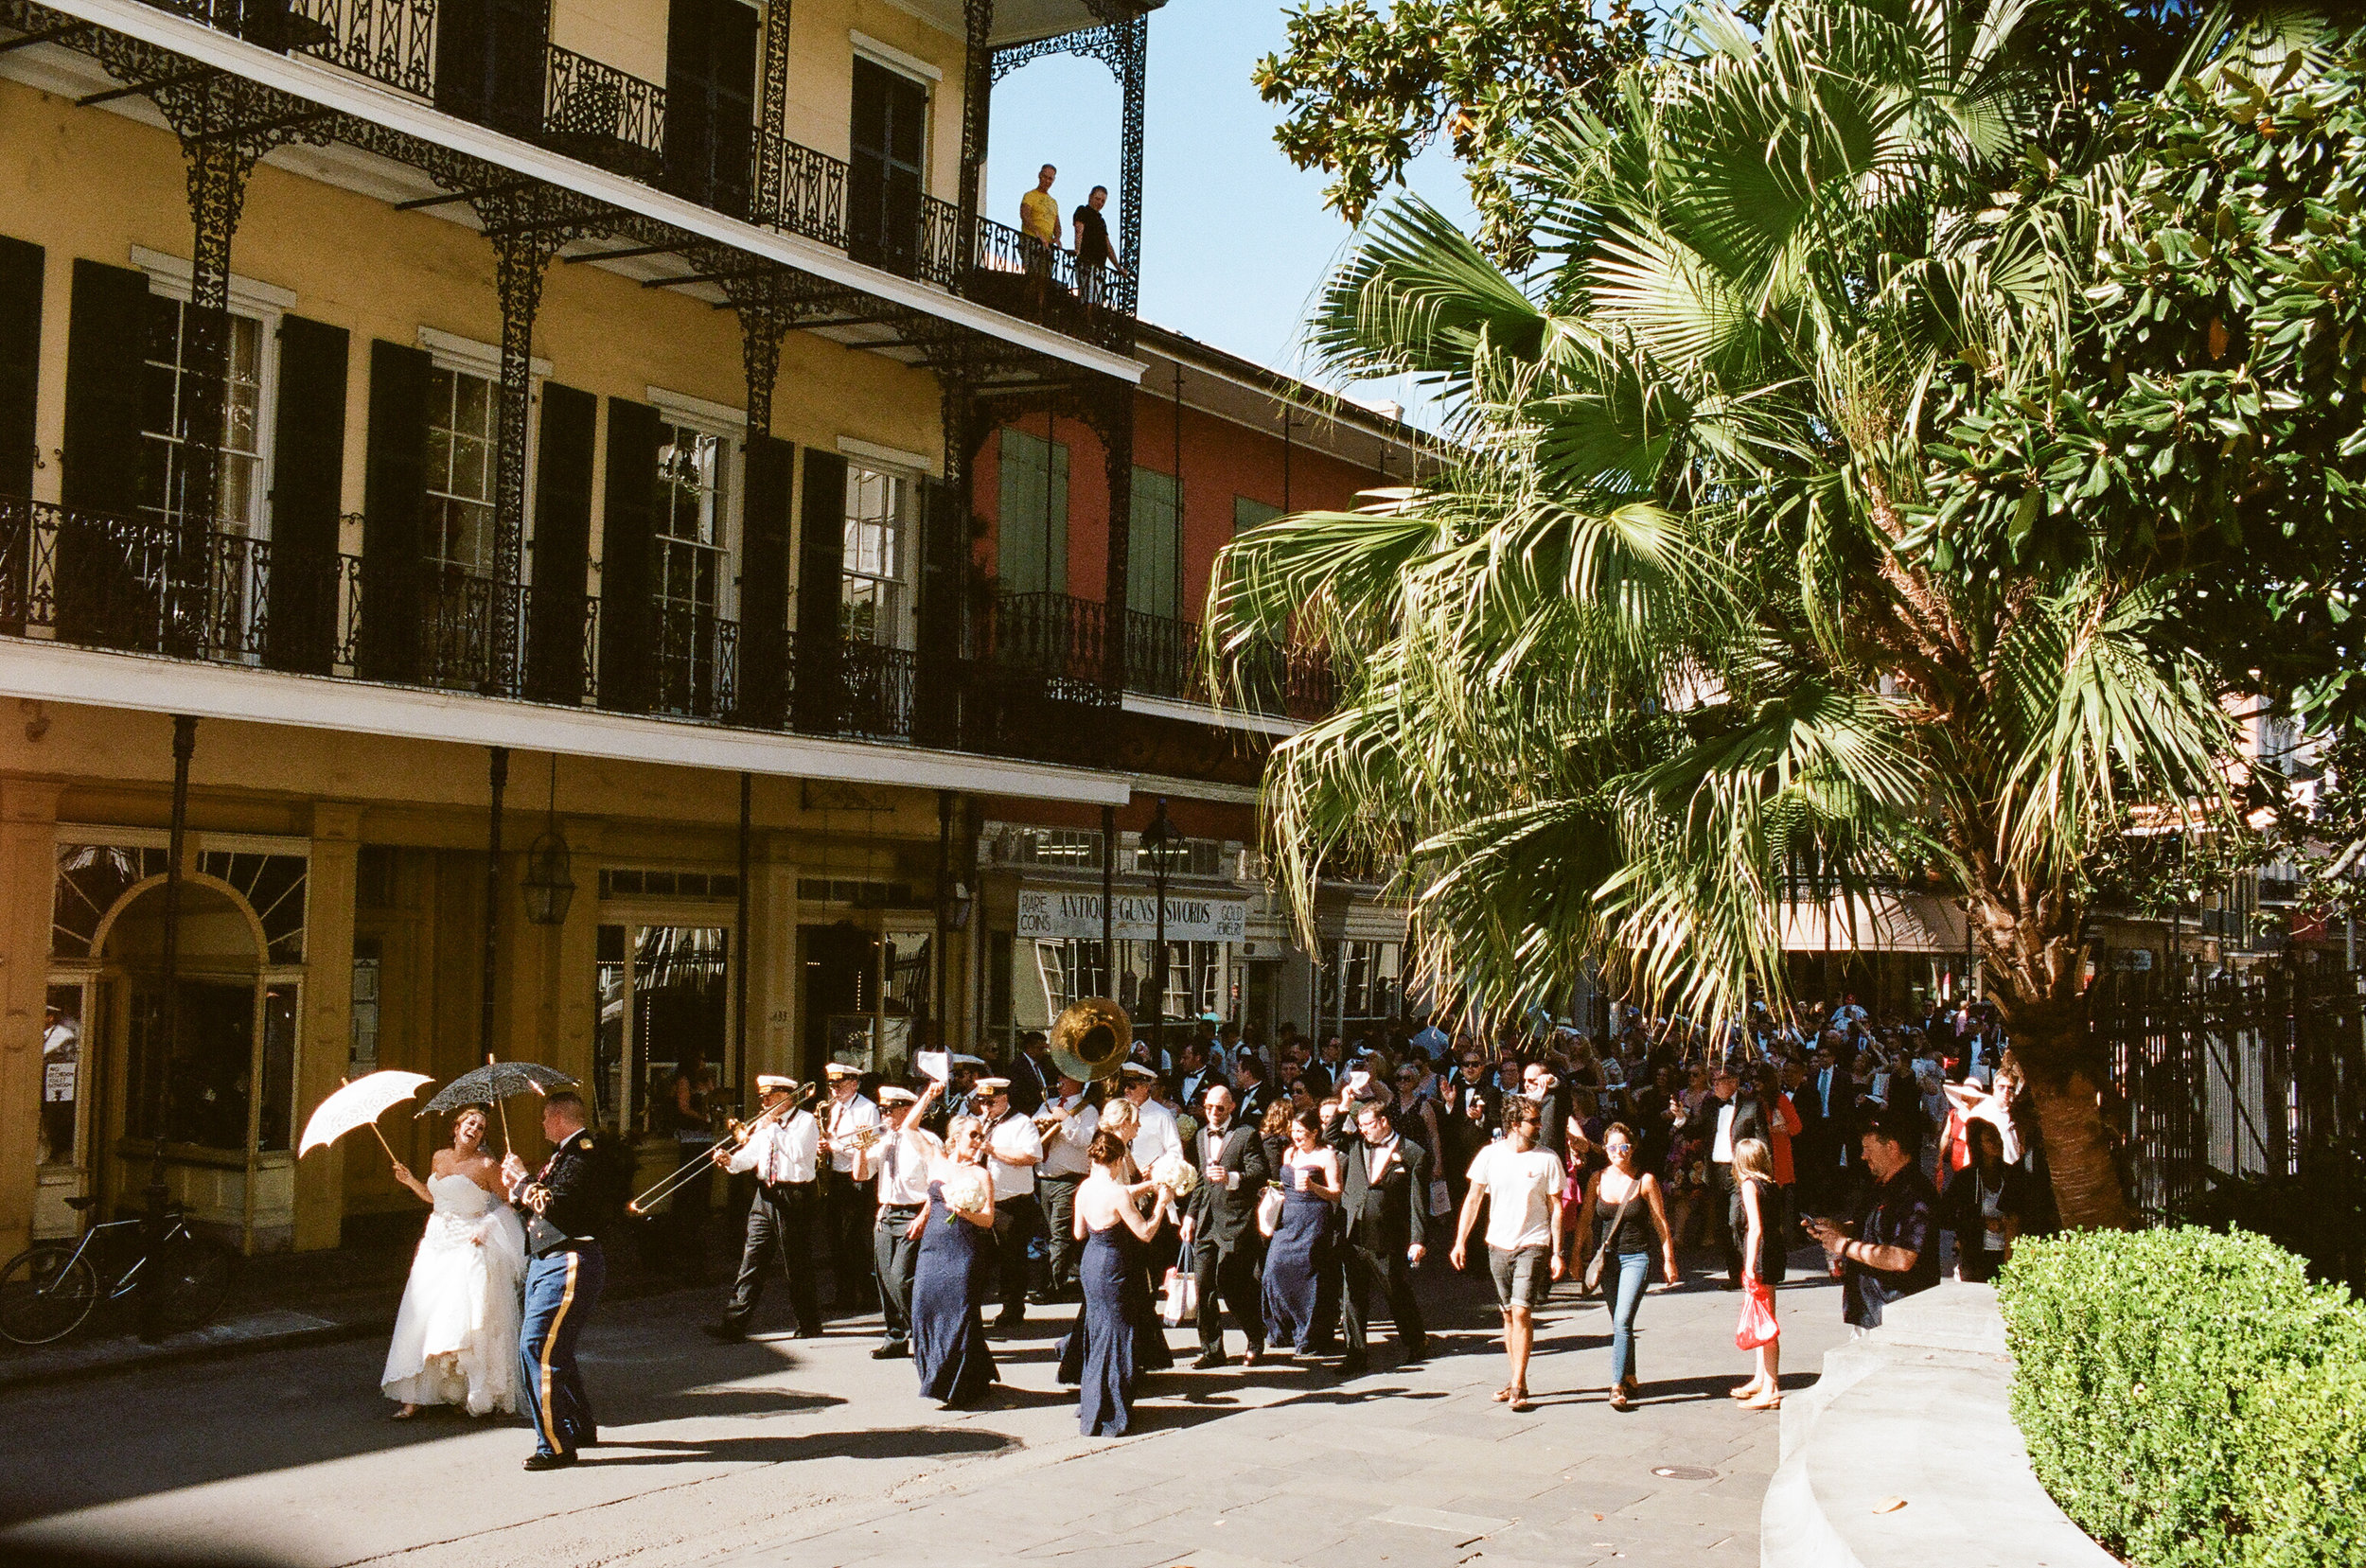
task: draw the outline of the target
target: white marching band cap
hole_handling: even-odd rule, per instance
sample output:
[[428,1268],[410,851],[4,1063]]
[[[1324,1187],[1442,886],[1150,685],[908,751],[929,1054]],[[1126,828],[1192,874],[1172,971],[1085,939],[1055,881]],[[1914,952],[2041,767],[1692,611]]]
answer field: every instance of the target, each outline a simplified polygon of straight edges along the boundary
[[826,1064],[824,1070],[827,1077],[832,1079],[857,1078],[861,1076],[861,1070],[846,1064],[835,1062]]
[[949,1059],[952,1066],[982,1066],[986,1065],[983,1058],[976,1055],[956,1052]]
[[759,1074],[755,1080],[760,1092],[777,1090],[793,1092],[799,1085],[796,1080],[788,1076],[770,1074]]
[[918,1097],[911,1090],[894,1085],[886,1085],[881,1088],[877,1098],[882,1104],[900,1104],[916,1102]]
[[976,1087],[990,1093],[1007,1089],[1012,1082],[1006,1077],[985,1076],[976,1079]]
[[1123,1064],[1121,1070],[1123,1077],[1142,1081],[1155,1082],[1158,1076],[1156,1071],[1141,1064],[1130,1061]]

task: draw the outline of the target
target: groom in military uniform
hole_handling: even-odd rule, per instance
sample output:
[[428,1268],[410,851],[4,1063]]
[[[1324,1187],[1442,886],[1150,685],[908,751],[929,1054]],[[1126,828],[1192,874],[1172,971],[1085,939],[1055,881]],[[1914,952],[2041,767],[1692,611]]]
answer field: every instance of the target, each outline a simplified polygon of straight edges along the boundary
[[553,1470],[575,1464],[580,1448],[597,1443],[596,1422],[576,1365],[576,1340],[605,1283],[605,1257],[595,1234],[607,1212],[609,1183],[586,1127],[586,1110],[578,1095],[562,1091],[550,1095],[543,1111],[542,1131],[555,1149],[539,1174],[531,1175],[513,1151],[504,1157],[503,1169],[511,1203],[528,1214],[528,1252],[520,1348],[524,1405],[537,1430],[537,1449],[522,1464],[529,1472]]

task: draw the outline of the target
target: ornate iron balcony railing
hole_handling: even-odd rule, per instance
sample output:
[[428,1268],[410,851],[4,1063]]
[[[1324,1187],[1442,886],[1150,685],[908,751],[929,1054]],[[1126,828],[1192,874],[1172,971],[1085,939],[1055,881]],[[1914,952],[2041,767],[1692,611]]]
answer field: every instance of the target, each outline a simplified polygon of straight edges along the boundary
[[293,0],[295,11],[327,34],[302,46],[305,52],[382,84],[424,98],[433,97],[435,67],[437,0]]
[[738,623],[708,612],[660,605],[654,620],[654,677],[651,703],[653,711],[700,718],[731,718],[736,714]]
[[542,141],[554,150],[618,173],[654,184],[662,167],[665,126],[665,91],[662,87],[563,47],[551,44],[548,53]]
[[846,246],[845,211],[848,167],[844,162],[809,149],[768,129],[758,129],[753,141],[750,220],[843,250]]
[[1001,593],[977,619],[972,627],[972,658],[999,667],[1038,675],[1052,679],[1099,685],[1106,679],[1105,606],[1062,593]]
[[[1327,714],[1335,704],[1335,690],[1327,661],[1319,655],[1260,640],[1230,661],[1231,689],[1222,694],[1226,702],[1242,704],[1258,713],[1310,721]],[[1198,623],[1129,610],[1125,649],[1127,689],[1146,695],[1203,704],[1211,702],[1203,656],[1203,629]]]

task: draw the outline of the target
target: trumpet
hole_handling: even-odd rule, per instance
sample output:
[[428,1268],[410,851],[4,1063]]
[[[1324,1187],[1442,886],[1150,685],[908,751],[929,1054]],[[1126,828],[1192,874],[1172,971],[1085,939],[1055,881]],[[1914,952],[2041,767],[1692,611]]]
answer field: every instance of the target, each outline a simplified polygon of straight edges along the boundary
[[717,1144],[700,1152],[676,1171],[627,1203],[627,1211],[636,1217],[646,1217],[650,1206],[662,1201],[683,1188],[706,1167],[712,1164],[714,1149],[726,1141],[735,1148],[743,1146],[753,1132],[767,1121],[792,1116],[808,1104],[818,1085],[806,1084],[779,1103],[767,1108],[745,1124],[734,1118],[726,1120],[723,1136]]

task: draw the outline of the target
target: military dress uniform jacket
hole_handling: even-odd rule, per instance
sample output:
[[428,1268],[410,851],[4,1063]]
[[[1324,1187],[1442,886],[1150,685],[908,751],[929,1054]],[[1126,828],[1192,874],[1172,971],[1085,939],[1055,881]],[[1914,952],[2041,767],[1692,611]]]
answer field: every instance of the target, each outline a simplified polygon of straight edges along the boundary
[[[512,1203],[528,1216],[528,1250],[534,1257],[595,1244],[606,1218],[610,1196],[594,1136],[589,1130],[578,1130],[560,1142],[538,1175],[516,1185],[510,1194]],[[537,1192],[547,1192],[550,1198],[538,1215],[531,1206]]]

